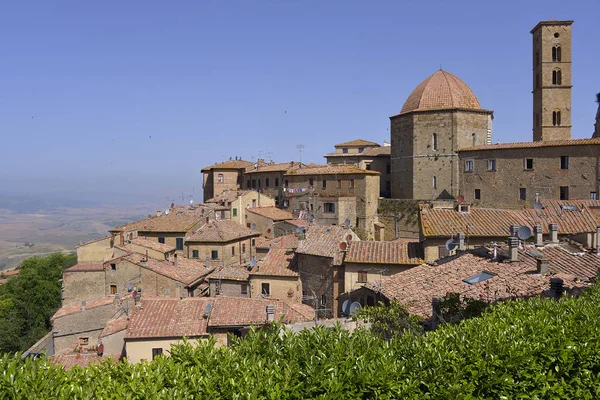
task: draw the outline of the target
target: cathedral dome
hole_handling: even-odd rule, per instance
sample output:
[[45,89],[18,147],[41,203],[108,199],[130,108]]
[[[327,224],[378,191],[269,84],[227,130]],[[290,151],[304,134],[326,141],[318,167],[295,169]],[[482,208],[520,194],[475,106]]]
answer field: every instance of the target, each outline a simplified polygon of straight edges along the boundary
[[453,109],[459,108],[464,109],[475,109],[480,110],[481,106],[476,96],[466,83],[454,75],[446,71],[439,70],[427,78],[417,86],[408,98],[402,108],[400,114],[403,114],[415,111]]

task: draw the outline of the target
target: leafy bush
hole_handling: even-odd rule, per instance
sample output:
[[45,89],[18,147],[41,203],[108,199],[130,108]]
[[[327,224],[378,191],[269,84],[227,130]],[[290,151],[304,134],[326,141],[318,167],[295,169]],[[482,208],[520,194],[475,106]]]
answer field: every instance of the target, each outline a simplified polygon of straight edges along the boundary
[[153,361],[136,364],[105,362],[99,365],[67,371],[52,365],[44,358],[33,360],[6,355],[0,358],[0,398],[153,399],[157,398],[264,399],[344,398],[411,399],[520,399],[600,399],[600,335],[596,324],[600,317],[600,288],[594,287],[579,298],[556,301],[547,299],[518,300],[490,306],[481,316],[419,335],[404,335],[386,340],[363,328],[351,334],[338,328],[330,329],[319,327],[295,335],[275,326],[264,331],[253,332],[246,338],[236,339],[230,348],[214,348],[212,343],[201,343],[196,347],[185,345],[175,347],[170,358],[160,357]]
[[5,283],[0,286],[0,352],[24,351],[45,335],[51,327],[50,322],[51,317],[61,305],[61,285],[62,271],[76,263],[76,255],[55,253],[46,257],[32,257],[22,262],[19,275],[12,277]]

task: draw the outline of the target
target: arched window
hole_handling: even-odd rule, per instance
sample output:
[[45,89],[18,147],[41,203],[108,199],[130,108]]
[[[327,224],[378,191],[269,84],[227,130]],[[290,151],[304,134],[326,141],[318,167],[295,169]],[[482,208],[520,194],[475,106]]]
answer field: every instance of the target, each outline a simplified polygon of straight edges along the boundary
[[555,62],[560,62],[561,60],[561,47],[557,45],[552,48],[552,61]]
[[559,69],[552,71],[552,84],[557,85],[561,85],[562,83],[562,75],[561,70],[557,70]]
[[433,145],[433,150],[436,151],[438,150],[438,137],[437,133],[433,133],[432,137]]
[[553,111],[552,117],[553,125],[556,126],[560,126],[561,124],[561,113],[558,109],[558,111]]

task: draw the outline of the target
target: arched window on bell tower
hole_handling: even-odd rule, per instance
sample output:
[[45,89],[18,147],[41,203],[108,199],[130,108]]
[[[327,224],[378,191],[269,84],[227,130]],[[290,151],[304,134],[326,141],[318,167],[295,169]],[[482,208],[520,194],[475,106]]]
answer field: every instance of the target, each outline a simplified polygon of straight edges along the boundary
[[555,62],[561,62],[561,46],[557,45],[555,45],[552,49],[552,61]]
[[552,72],[552,84],[555,85],[561,85],[562,83],[562,73],[560,69],[557,69]]
[[559,110],[555,110],[557,111],[553,111],[552,116],[552,122],[554,126],[560,126],[561,124],[561,111]]

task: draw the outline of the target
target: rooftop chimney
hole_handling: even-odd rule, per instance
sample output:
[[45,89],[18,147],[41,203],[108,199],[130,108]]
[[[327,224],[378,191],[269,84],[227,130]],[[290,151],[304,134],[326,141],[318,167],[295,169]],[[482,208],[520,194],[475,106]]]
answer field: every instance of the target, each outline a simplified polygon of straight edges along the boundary
[[178,257],[176,253],[174,255],[174,260],[173,262],[176,267],[178,264]]
[[267,321],[269,322],[273,322],[275,318],[275,305],[270,304],[266,306]]
[[458,242],[459,240],[458,246],[458,250],[464,250],[466,249],[465,242],[465,234],[461,233],[458,233]]
[[537,261],[537,272],[543,275],[549,275],[550,273],[550,265],[548,260],[544,258],[538,258]]
[[543,231],[542,226],[538,225],[537,225],[535,226],[534,227],[534,232],[536,239],[536,246],[543,246]]
[[510,233],[511,236],[516,237],[519,227],[518,225],[510,225],[509,229]]
[[550,238],[552,243],[558,243],[558,224],[550,224],[549,226],[550,234]]
[[562,296],[563,288],[563,280],[559,278],[551,278],[550,281],[550,296],[557,299],[561,297]]
[[518,261],[518,250],[519,240],[517,237],[511,236],[512,237],[508,237],[508,242],[509,250],[510,256],[509,254],[510,260],[511,262],[515,262]]
[[156,214],[157,217],[162,215],[164,213],[160,210],[158,210],[157,209]]

